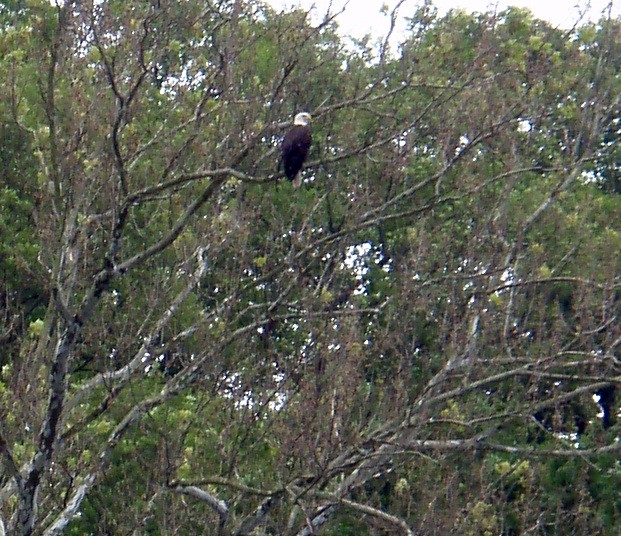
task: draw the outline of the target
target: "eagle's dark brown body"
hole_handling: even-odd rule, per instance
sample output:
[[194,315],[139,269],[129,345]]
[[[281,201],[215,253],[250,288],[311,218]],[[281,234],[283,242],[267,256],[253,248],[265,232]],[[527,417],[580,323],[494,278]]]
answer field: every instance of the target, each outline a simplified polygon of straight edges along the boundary
[[310,116],[309,114],[298,114],[294,125],[287,133],[284,138],[282,146],[282,158],[285,174],[289,180],[291,180],[295,188],[299,188],[302,182],[301,171],[304,162],[308,154],[312,141],[311,129],[308,123]]

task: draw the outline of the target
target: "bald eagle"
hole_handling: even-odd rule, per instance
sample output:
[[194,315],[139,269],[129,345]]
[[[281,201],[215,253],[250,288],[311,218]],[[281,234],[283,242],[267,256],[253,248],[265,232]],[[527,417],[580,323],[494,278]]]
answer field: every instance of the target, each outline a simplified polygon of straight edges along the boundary
[[282,146],[282,160],[286,177],[292,181],[294,188],[299,188],[302,183],[301,171],[304,161],[307,157],[312,140],[310,125],[311,114],[304,112],[296,115],[294,121],[294,125],[287,133],[284,138]]

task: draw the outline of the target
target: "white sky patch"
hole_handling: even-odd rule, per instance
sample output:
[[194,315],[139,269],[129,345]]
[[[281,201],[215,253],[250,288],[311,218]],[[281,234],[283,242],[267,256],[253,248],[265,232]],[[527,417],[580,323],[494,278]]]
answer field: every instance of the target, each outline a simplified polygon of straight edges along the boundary
[[581,173],[580,177],[584,184],[596,184],[600,182],[600,177],[594,172],[590,170],[586,170]]
[[[299,7],[306,10],[312,10],[313,23],[316,24],[323,20],[329,9],[332,14],[339,12],[346,6],[344,11],[336,19],[341,35],[347,35],[358,39],[370,34],[375,39],[384,37],[390,28],[390,17],[384,12],[383,7],[387,6],[390,12],[397,4],[398,0],[348,0],[298,0],[267,0],[275,9],[280,10],[284,9],[288,10],[294,7]],[[401,9],[394,33],[396,37],[405,35],[407,28],[407,22],[405,18],[411,16],[419,2],[415,0],[407,0]]]
[[365,242],[365,243],[354,245],[347,248],[346,256],[344,262],[345,266],[356,273],[357,277],[362,277],[369,271],[363,258],[371,251],[372,247],[369,242]]
[[513,284],[515,281],[515,276],[514,272],[512,268],[508,268],[502,273],[501,278],[501,280],[506,283],[509,284]]
[[[385,36],[390,24],[389,16],[382,12],[382,6],[387,5],[389,14],[400,0],[338,0],[267,0],[270,5],[277,10],[290,10],[293,6],[308,10],[312,8],[313,24],[322,21],[329,8],[332,14],[338,12],[346,5],[345,11],[336,19],[342,35],[349,35],[359,39],[369,33],[375,40]],[[558,27],[569,29],[579,20],[580,14],[584,13],[584,21],[595,21],[599,20],[609,4],[609,0],[555,0],[434,0],[433,4],[437,7],[440,15],[444,15],[449,9],[462,9],[468,12],[476,12],[501,11],[511,6],[529,9],[535,17],[545,20]],[[417,8],[423,4],[423,0],[406,0],[399,11],[394,34],[393,46],[407,34],[407,17],[411,17]],[[621,16],[621,0],[613,1],[611,15],[614,17]]]
[[282,392],[277,392],[274,397],[268,404],[269,409],[274,412],[277,412],[283,409],[286,404],[287,400],[287,396]]
[[459,140],[459,143],[455,150],[455,156],[457,156],[469,145],[470,141],[467,135],[462,135]]
[[517,128],[518,132],[522,133],[526,133],[530,132],[533,128],[533,127],[530,121],[525,119],[521,119],[518,123],[518,127]]
[[[452,8],[459,8],[471,12],[483,12],[495,9],[500,12],[510,6],[529,9],[535,17],[548,21],[554,25],[564,28],[571,28],[579,18],[582,11],[585,15],[585,19],[595,21],[600,18],[610,0],[592,0],[588,2],[584,0],[550,0],[546,1],[536,0],[500,0],[496,1],[484,0],[434,0],[434,3],[442,14]],[[621,2],[614,2],[612,13],[613,16],[621,14]],[[590,4],[590,9],[586,9],[587,4]]]
[[391,270],[391,261],[385,261],[383,253],[378,249],[373,247],[372,242],[365,242],[358,244],[346,247],[346,255],[343,263],[341,263],[341,269],[345,268],[350,270],[355,276],[359,283],[357,287],[354,291],[354,295],[366,294],[367,290],[367,286],[369,282],[366,277],[374,265],[381,266],[382,272],[389,273]]
[[[244,384],[240,373],[233,372],[223,381],[223,385],[220,393],[225,399],[233,400],[234,405],[237,410],[249,409],[254,410],[259,408],[261,404],[261,399],[265,398],[266,392],[259,393],[255,392]],[[277,390],[271,394],[266,406],[269,411],[277,412],[283,409],[287,402],[288,396],[284,386],[286,375],[281,372],[276,372],[271,376],[274,382]]]

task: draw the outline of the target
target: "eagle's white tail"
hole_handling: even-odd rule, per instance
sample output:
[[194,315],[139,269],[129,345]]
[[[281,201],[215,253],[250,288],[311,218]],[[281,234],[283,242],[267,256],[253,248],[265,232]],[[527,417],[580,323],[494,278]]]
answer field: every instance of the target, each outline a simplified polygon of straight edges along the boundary
[[301,187],[302,183],[302,177],[301,172],[298,172],[294,178],[292,182],[293,186],[295,189],[299,189]]

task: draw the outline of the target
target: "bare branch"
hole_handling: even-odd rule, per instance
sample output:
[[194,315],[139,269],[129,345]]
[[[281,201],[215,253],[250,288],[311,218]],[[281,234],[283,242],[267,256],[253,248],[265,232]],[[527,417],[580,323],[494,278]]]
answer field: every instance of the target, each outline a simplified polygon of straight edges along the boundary
[[193,486],[174,485],[170,487],[173,491],[193,497],[209,505],[219,516],[221,525],[225,524],[228,517],[229,509],[225,502],[216,498],[215,496],[197,487]]

